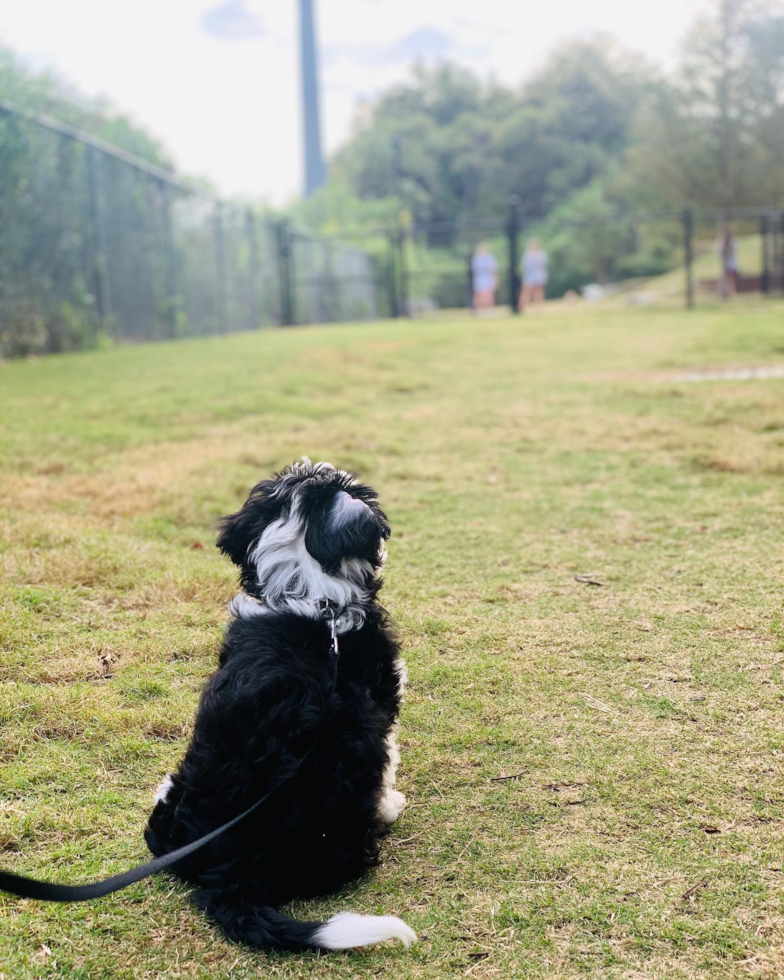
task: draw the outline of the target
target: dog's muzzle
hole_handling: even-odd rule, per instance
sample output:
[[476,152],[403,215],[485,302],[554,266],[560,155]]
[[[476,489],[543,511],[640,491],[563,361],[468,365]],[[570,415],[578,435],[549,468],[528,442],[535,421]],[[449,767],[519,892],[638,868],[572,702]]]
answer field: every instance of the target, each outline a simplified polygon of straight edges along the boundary
[[338,526],[351,522],[362,515],[369,513],[369,507],[361,500],[352,496],[344,491],[338,491],[332,504],[330,516],[333,523]]

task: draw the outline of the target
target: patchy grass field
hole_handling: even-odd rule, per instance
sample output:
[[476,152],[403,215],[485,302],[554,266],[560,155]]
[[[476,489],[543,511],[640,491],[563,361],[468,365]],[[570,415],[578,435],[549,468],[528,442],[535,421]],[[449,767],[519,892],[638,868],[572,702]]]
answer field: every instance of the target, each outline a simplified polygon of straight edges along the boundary
[[58,907],[1,899],[0,973],[6,980],[126,978],[417,978],[770,978],[784,975],[784,778],[784,617],[782,613],[784,380],[680,383],[679,368],[784,362],[784,306],[760,305],[693,313],[593,309],[525,318],[301,329],[83,354],[0,366],[0,756],[0,865],[62,881],[81,881],[119,871],[146,857],[141,834],[154,787],[182,753],[201,685],[213,668],[235,574],[213,548],[215,518],[237,506],[256,478],[304,454],[350,467],[378,487],[393,523],[385,599],[403,631],[412,683],[403,717],[401,780],[411,804],[391,835],[378,874],[335,897],[292,908],[295,915],[327,916],[343,909],[401,914],[422,936],[411,952],[393,946],[325,957],[267,955],[228,944],[188,903],[185,889],[164,876],[97,903]]

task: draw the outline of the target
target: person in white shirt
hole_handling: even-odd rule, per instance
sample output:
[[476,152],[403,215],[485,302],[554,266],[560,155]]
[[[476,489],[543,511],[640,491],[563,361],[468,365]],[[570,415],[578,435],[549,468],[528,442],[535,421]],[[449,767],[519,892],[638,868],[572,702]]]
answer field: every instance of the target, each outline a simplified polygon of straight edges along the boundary
[[498,262],[490,252],[487,243],[481,243],[477,246],[471,261],[473,292],[473,307],[475,312],[493,307],[495,302],[495,293],[498,286]]
[[522,312],[526,306],[544,302],[545,296],[545,288],[548,281],[548,257],[547,252],[543,250],[537,240],[533,239],[527,243],[521,262],[521,268],[522,284],[519,299],[518,309]]
[[736,240],[731,228],[725,227],[717,240],[715,247],[721,258],[722,268],[722,278],[720,283],[722,296],[726,299],[730,299],[736,294],[739,269]]

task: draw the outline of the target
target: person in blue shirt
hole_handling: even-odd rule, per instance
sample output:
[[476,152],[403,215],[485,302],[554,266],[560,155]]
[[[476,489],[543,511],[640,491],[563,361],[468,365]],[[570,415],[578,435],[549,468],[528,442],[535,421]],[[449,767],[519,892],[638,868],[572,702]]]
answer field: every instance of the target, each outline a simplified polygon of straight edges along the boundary
[[495,293],[498,286],[498,262],[490,252],[487,243],[480,243],[477,247],[472,258],[471,263],[473,290],[473,308],[476,313],[493,307],[495,302]]
[[518,308],[521,312],[528,306],[544,302],[545,296],[545,290],[548,280],[548,257],[547,252],[543,250],[537,240],[533,239],[527,243],[521,262],[521,268],[522,284],[520,292]]

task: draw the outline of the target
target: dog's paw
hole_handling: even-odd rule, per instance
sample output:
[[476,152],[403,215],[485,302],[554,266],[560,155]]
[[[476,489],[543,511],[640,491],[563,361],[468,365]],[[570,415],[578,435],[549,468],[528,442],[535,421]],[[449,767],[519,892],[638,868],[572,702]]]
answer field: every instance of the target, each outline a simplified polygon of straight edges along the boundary
[[173,780],[171,775],[167,775],[157,788],[154,797],[154,803],[156,804],[165,802],[168,795],[173,785]]
[[406,797],[400,792],[393,789],[387,789],[379,805],[378,812],[379,818],[385,823],[389,825],[393,824],[401,815],[406,805]]

